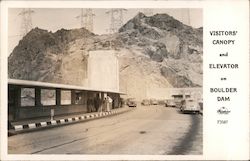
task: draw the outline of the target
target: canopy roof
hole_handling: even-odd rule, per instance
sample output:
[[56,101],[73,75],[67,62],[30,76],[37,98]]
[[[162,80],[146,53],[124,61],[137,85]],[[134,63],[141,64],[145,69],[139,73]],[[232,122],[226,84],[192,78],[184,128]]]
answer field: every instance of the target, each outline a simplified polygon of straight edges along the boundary
[[113,90],[99,89],[94,89],[82,86],[70,85],[63,84],[51,83],[35,81],[24,80],[14,79],[8,79],[8,84],[11,85],[15,85],[24,87],[29,88],[40,87],[48,89],[56,89],[73,90],[88,91],[99,92],[114,93],[121,94],[125,94],[125,93]]

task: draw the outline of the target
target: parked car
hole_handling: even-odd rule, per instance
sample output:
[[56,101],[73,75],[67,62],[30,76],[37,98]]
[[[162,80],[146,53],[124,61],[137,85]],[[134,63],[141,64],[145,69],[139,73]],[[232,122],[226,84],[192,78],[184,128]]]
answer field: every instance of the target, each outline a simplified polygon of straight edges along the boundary
[[180,108],[181,112],[186,113],[199,113],[200,111],[200,107],[197,101],[196,101],[192,99],[186,99],[188,100],[183,100],[182,107]]
[[145,106],[151,105],[150,104],[150,100],[146,99],[143,99],[141,104]]
[[175,100],[175,107],[177,108],[181,108],[182,106],[183,100],[182,99],[179,99]]
[[158,104],[161,105],[165,105],[167,102],[167,100],[165,99],[160,99],[159,101],[158,99]]
[[127,101],[127,105],[130,107],[136,107],[137,105],[135,98],[128,98]]
[[151,99],[150,102],[151,105],[158,105],[158,101],[155,99]]
[[168,101],[167,99],[165,106],[168,107],[175,107],[176,105],[175,100],[171,99],[169,99]]

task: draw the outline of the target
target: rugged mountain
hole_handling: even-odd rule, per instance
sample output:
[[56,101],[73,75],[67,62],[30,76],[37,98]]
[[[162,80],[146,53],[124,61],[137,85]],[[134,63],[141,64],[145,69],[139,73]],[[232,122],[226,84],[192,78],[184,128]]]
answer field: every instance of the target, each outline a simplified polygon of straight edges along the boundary
[[95,35],[83,28],[79,29],[67,30],[62,29],[54,33],[44,30],[36,28],[32,30],[19,42],[18,46],[14,49],[9,58],[9,78],[44,81],[49,82],[80,85],[83,85],[86,77],[86,59],[87,51],[92,50],[116,49],[118,55],[120,67],[120,86],[121,90],[127,92],[129,97],[145,98],[148,88],[191,87],[198,87],[202,86],[202,76],[203,72],[202,68],[203,42],[202,38],[203,28],[196,29],[183,24],[167,14],[158,14],[148,17],[139,12],[134,18],[128,21],[125,25],[121,27],[118,33],[107,35]]
[[146,55],[153,61],[158,62],[160,72],[162,76],[164,76],[173,87],[195,87],[202,86],[202,68],[203,42],[202,38],[203,30],[201,29],[195,29],[189,26],[183,24],[177,20],[170,16],[166,14],[157,14],[153,16],[148,17],[141,13],[138,14],[138,15],[126,23],[119,31],[120,32],[119,37],[121,39],[123,47],[135,46],[131,49],[140,48],[141,52]]
[[[73,42],[78,39],[84,39],[95,36],[94,34],[83,28],[79,29],[68,30],[62,29],[54,33],[49,32],[38,28],[35,28],[30,31],[19,43],[14,49],[8,59],[8,70],[9,78],[21,79],[28,80],[36,80],[48,82],[66,83],[81,84],[78,83],[81,76],[78,76],[79,72],[75,72],[75,68],[67,68],[68,67],[67,63],[74,63],[74,65],[79,65],[84,66],[84,62],[78,60],[83,60],[82,55],[72,56],[67,62],[63,61],[65,57],[69,57],[68,49],[70,48],[69,45]],[[63,72],[68,72],[72,74],[73,78],[79,80],[77,81],[71,82],[65,79],[66,77]],[[62,65],[67,69],[62,72]],[[79,70],[83,73],[85,72],[83,68]],[[78,50],[83,50],[80,46]]]

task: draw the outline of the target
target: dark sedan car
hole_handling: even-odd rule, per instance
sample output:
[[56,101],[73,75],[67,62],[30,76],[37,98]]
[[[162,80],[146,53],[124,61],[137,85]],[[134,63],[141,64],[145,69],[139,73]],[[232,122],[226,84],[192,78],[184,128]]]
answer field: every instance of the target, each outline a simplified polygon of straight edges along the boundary
[[137,105],[135,98],[128,98],[127,101],[127,105],[130,107],[136,107]]
[[145,106],[149,106],[150,104],[150,100],[146,99],[142,100],[142,103],[141,104]]
[[158,101],[155,99],[151,99],[150,102],[151,105],[158,105]]
[[176,107],[176,105],[175,100],[169,99],[168,101],[167,99],[165,106],[168,107]]

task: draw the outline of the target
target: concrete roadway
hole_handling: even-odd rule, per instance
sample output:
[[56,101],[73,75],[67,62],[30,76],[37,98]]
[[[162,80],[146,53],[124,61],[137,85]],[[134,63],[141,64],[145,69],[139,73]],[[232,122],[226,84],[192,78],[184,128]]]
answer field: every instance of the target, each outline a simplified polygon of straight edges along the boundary
[[90,121],[54,128],[16,135],[8,138],[8,148],[9,154],[136,154],[140,155],[147,154],[151,155],[186,154],[202,154],[202,115],[197,115],[183,114],[179,113],[177,109],[173,108],[169,108],[158,105],[156,106],[140,106],[131,111],[122,114]]

